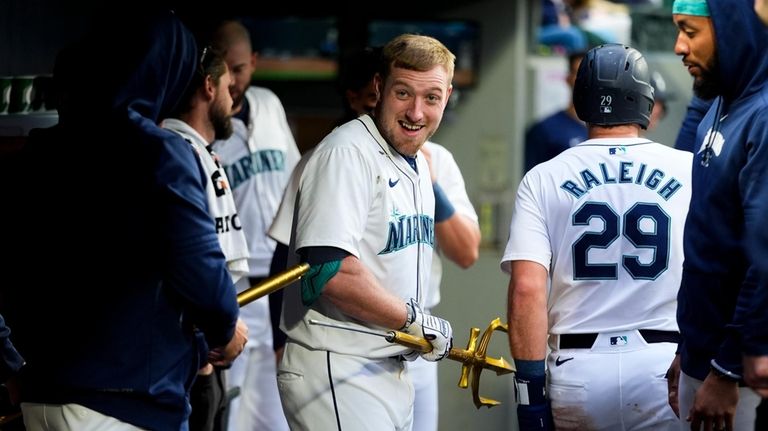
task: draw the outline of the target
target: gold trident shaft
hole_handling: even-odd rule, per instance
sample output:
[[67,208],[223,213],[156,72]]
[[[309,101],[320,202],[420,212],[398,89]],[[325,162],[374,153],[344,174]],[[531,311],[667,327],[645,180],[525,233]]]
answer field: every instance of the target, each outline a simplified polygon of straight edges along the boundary
[[[479,338],[480,342],[478,346],[479,328],[471,328],[467,349],[450,348],[447,358],[462,363],[461,375],[458,386],[462,388],[468,388],[470,379],[474,403],[479,410],[482,406],[493,407],[501,403],[493,399],[483,397],[479,395],[480,377],[483,369],[490,369],[498,375],[508,374],[516,370],[502,357],[496,358],[488,357],[486,352],[494,331],[508,332],[507,326],[497,316]],[[432,350],[432,345],[424,338],[416,337],[400,331],[388,331],[386,338],[389,342],[394,342],[422,352],[428,352]]]
[[310,266],[308,263],[301,263],[285,270],[273,276],[268,278],[257,284],[241,292],[237,296],[237,302],[240,307],[244,306],[260,298],[276,291],[298,280],[309,270]]

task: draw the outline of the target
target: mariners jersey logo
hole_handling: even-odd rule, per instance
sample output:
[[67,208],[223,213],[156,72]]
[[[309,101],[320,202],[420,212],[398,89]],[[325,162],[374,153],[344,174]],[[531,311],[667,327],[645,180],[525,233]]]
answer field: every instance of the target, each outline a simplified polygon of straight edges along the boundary
[[231,187],[235,189],[246,182],[250,178],[262,172],[285,171],[285,154],[279,150],[270,149],[264,150],[256,151],[238,160],[233,164],[224,167],[226,174],[229,179]]
[[434,218],[422,214],[408,215],[401,215],[397,209],[393,209],[390,217],[388,239],[385,247],[377,254],[381,255],[394,252],[415,244],[427,244],[434,247]]

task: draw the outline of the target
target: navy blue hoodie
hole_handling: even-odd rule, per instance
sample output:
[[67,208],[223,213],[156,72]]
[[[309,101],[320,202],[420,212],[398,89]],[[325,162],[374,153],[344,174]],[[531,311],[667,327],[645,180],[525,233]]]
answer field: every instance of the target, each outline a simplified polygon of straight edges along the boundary
[[82,41],[66,49],[58,59],[54,77],[62,93],[59,125],[30,135],[16,178],[18,219],[13,223],[13,281],[4,286],[4,314],[13,330],[14,342],[27,363],[22,372],[22,401],[42,403],[76,403],[145,429],[183,430],[189,413],[187,394],[200,365],[194,328],[204,331],[209,346],[223,346],[233,337],[238,311],[236,296],[206,205],[205,177],[189,144],[178,135],[156,125],[172,111],[197,69],[197,48],[192,34],[170,13],[153,14],[141,7],[136,12],[100,22]]
[[[685,257],[683,278],[678,297],[678,321],[683,338],[681,349],[682,370],[700,380],[707,376],[712,358],[720,366],[738,374],[742,373],[741,358],[744,340],[745,314],[750,308],[755,289],[759,285],[755,262],[768,260],[768,255],[756,256],[748,253],[747,232],[756,229],[768,229],[760,223],[766,219],[766,214],[756,211],[757,206],[768,199],[768,187],[764,178],[768,173],[768,34],[754,13],[752,0],[708,0],[709,7],[714,26],[722,85],[720,95],[713,103],[698,128],[694,152],[692,197],[684,234]],[[768,313],[761,311],[762,329],[768,326]],[[708,167],[701,162],[710,153]]]

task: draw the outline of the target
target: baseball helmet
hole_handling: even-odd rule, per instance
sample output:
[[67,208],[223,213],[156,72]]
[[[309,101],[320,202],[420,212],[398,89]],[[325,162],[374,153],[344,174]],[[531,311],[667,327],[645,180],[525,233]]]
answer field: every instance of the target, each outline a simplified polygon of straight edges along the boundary
[[580,65],[574,87],[573,101],[578,117],[587,123],[601,125],[637,124],[646,130],[654,103],[654,90],[650,83],[651,78],[647,62],[641,53],[635,49],[621,44],[604,44],[589,50]]

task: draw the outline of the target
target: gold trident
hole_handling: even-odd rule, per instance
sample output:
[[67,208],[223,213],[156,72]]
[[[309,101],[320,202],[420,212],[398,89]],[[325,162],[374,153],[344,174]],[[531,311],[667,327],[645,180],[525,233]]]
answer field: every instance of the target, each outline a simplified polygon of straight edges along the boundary
[[501,403],[493,399],[483,397],[479,395],[479,386],[481,371],[486,368],[495,371],[497,376],[514,372],[514,368],[501,356],[497,358],[488,357],[486,352],[492,335],[494,331],[508,332],[508,326],[497,317],[491,322],[480,338],[479,346],[475,347],[479,333],[479,328],[471,328],[466,350],[452,348],[448,357],[462,362],[461,375],[458,385],[461,388],[467,388],[471,373],[472,391],[474,404],[478,410],[483,406],[490,408]]
[[303,263],[294,266],[266,279],[259,283],[241,292],[237,296],[237,302],[240,307],[244,306],[264,296],[281,289],[295,281],[299,280],[310,268],[309,263]]
[[[483,369],[490,369],[498,375],[508,374],[516,370],[502,357],[496,358],[488,357],[486,352],[493,332],[497,330],[508,333],[508,328],[497,316],[479,338],[481,339],[478,347],[477,342],[480,330],[474,327],[470,329],[470,338],[467,344],[467,349],[450,348],[447,358],[462,363],[461,375],[458,386],[463,389],[468,387],[471,379],[473,399],[474,403],[478,409],[484,406],[491,407],[501,404],[498,401],[480,396],[479,391],[480,377]],[[422,352],[428,352],[432,350],[432,345],[424,338],[416,337],[400,331],[388,331],[386,338],[389,342],[394,342]]]
[[[508,331],[507,325],[501,323],[500,318],[496,317],[480,337],[479,347],[477,343],[479,332],[478,328],[471,328],[470,338],[466,349],[451,348],[447,356],[448,359],[454,360],[462,363],[461,377],[458,386],[462,388],[467,388],[471,379],[474,404],[478,409],[483,406],[492,407],[500,404],[500,402],[492,399],[479,396],[479,388],[480,376],[483,369],[493,370],[498,375],[514,372],[514,368],[502,357],[496,358],[489,358],[486,352],[493,332],[497,330],[504,332]],[[389,342],[396,343],[424,353],[431,351],[433,347],[430,342],[425,339],[402,332],[393,330],[385,331],[366,329],[345,324],[326,322],[310,319],[308,323],[312,324],[365,333],[384,337]]]

